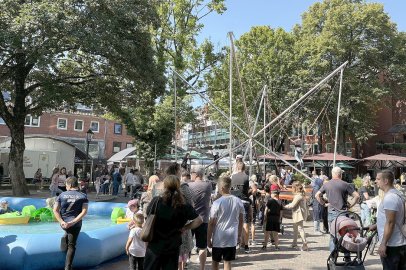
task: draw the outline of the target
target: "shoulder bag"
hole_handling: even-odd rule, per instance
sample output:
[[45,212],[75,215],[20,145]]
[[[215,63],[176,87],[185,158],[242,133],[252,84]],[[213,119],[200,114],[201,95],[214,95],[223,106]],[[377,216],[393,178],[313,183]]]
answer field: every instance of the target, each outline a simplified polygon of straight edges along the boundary
[[156,218],[156,212],[157,208],[160,198],[158,197],[157,199],[151,207],[141,231],[140,236],[141,240],[145,242],[149,242],[152,241],[153,237],[154,226]]

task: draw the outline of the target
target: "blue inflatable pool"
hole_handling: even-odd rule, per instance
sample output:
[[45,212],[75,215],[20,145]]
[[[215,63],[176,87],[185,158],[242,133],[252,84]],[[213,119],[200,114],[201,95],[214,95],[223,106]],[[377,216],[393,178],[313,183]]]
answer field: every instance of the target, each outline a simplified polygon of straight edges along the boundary
[[[11,228],[0,225],[0,269],[36,270],[59,269],[63,269],[66,253],[60,252],[60,240],[64,233],[57,223],[42,223],[38,224],[15,225],[15,231]],[[125,207],[127,204],[119,203],[97,202],[90,202],[88,214],[89,216],[88,220],[85,218],[83,226],[77,242],[76,252],[73,264],[74,268],[83,268],[95,266],[121,255],[125,253],[125,244],[129,233],[126,224],[117,225],[111,224],[110,217],[113,208],[118,207]],[[10,207],[20,211],[25,205],[33,205],[37,208],[45,207],[45,199],[39,199],[4,197],[0,200],[6,199],[9,203]],[[42,226],[46,226],[46,230],[41,230]],[[100,218],[105,223],[102,223],[96,218]],[[94,224],[98,223],[98,229]]]

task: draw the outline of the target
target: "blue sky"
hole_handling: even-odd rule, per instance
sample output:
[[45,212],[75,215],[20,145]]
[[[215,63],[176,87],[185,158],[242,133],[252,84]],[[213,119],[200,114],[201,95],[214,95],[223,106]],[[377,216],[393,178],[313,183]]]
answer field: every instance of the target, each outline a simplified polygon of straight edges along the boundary
[[[252,26],[263,25],[270,25],[272,28],[281,27],[288,31],[292,29],[295,24],[300,23],[301,19],[301,14],[307,10],[313,3],[321,1],[309,0],[226,0],[227,11],[223,15],[211,14],[205,17],[203,21],[205,26],[202,32],[199,36],[199,41],[208,38],[219,48],[229,44],[227,36],[228,32],[232,31],[237,39],[242,34],[249,31]],[[386,11],[390,16],[392,21],[396,23],[399,31],[406,31],[406,1],[404,0],[382,0],[380,1],[367,1],[382,3]]]

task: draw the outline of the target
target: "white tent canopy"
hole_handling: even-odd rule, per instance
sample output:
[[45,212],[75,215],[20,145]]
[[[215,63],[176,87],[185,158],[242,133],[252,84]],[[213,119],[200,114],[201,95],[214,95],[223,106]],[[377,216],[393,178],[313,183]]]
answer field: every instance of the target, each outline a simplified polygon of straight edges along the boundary
[[115,154],[111,157],[110,158],[107,162],[120,162],[128,156],[133,154],[135,152],[136,148],[134,147],[129,147]]

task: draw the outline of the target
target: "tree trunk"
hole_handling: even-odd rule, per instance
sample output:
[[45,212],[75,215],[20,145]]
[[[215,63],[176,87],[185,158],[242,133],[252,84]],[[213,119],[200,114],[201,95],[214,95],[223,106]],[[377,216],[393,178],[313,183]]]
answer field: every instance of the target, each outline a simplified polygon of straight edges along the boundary
[[16,123],[9,126],[11,135],[11,142],[9,158],[9,168],[10,178],[12,186],[13,196],[24,196],[29,195],[29,191],[26,182],[23,168],[24,154],[25,147],[24,136],[24,122],[20,123]]

